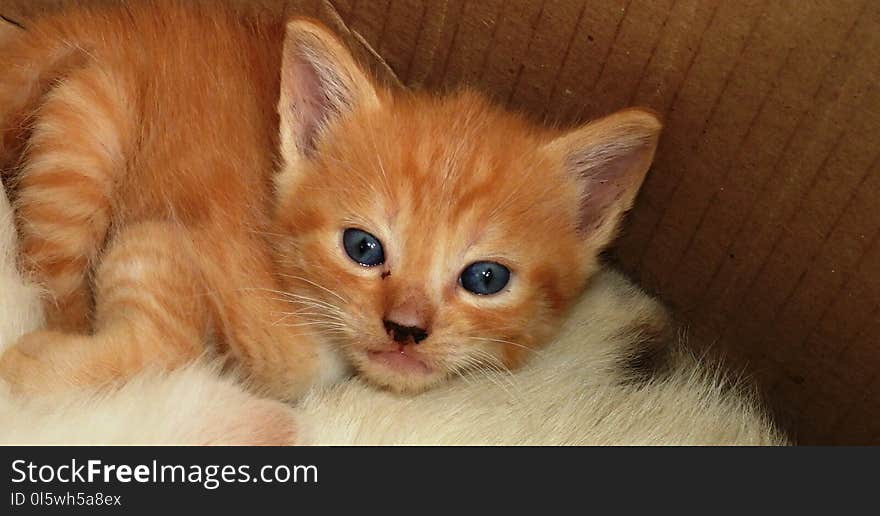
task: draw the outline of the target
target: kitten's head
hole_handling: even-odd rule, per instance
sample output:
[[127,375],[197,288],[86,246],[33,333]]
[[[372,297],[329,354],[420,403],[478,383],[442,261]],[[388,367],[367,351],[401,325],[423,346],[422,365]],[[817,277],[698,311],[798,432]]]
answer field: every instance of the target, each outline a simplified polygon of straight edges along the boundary
[[467,91],[443,97],[391,91],[374,83],[333,36],[310,21],[291,21],[285,43],[280,103],[283,167],[277,182],[276,224],[278,260],[298,315],[297,322],[339,345],[363,376],[373,382],[397,390],[418,391],[474,367],[512,368],[520,364],[552,336],[597,267],[597,254],[610,242],[623,212],[630,207],[651,162],[661,125],[653,114],[629,109],[568,132],[539,128]]

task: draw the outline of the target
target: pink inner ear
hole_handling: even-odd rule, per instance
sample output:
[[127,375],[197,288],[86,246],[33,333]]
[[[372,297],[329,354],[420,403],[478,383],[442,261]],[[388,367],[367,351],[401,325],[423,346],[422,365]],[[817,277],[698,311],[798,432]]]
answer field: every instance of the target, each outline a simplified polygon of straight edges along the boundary
[[334,108],[328,97],[325,85],[317,69],[308,59],[301,55],[296,55],[290,59],[291,65],[285,68],[285,75],[282,85],[287,88],[286,95],[289,101],[287,107],[292,125],[291,130],[298,148],[304,155],[309,156],[314,152],[318,135],[322,127],[330,115]]
[[607,223],[616,223],[617,218],[629,207],[641,183],[641,165],[644,159],[644,149],[618,149],[623,153],[619,155],[600,155],[572,156],[570,166],[582,179],[584,186],[581,201],[579,231],[586,234],[598,230]]

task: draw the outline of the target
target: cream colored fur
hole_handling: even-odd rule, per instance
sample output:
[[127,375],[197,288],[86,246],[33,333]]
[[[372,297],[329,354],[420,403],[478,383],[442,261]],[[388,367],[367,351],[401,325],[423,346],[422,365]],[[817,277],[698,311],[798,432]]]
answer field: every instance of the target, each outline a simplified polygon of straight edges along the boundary
[[[724,382],[716,369],[703,365],[685,352],[675,352],[671,372],[649,382],[628,382],[621,364],[633,341],[632,330],[664,318],[661,306],[614,272],[605,271],[596,278],[559,337],[515,375],[480,373],[412,398],[377,391],[354,379],[330,389],[312,392],[296,409],[258,398],[205,362],[171,373],[147,372],[116,391],[100,393],[83,391],[27,400],[13,398],[0,384],[0,443],[58,444],[208,444],[276,442],[290,429],[299,444],[500,444],[523,445],[600,444],[785,444],[785,440],[749,396]],[[40,326],[38,291],[21,280],[14,267],[14,235],[6,197],[0,194],[0,350],[23,332]]]
[[223,379],[209,364],[202,364],[169,374],[146,373],[130,381],[118,391],[101,393],[83,391],[26,400],[11,397],[6,390],[0,393],[0,444],[103,444],[116,445],[139,444],[143,445],[184,444],[200,445],[275,444],[288,441],[283,434],[295,431],[292,409],[279,402],[261,399],[247,392],[231,380]]
[[784,440],[749,396],[723,381],[717,369],[705,367],[686,352],[675,352],[671,374],[647,383],[626,382],[621,363],[632,338],[620,334],[622,329],[637,327],[643,321],[657,320],[661,307],[617,273],[605,271],[596,278],[560,336],[514,375],[484,374],[410,398],[380,393],[357,381],[308,397],[300,407],[301,440],[319,444],[502,444],[535,445],[782,444]]
[[10,204],[0,184],[0,352],[13,343],[22,333],[39,328],[43,321],[38,300],[39,291],[33,286],[28,284],[22,280],[15,267],[17,246],[15,231]]

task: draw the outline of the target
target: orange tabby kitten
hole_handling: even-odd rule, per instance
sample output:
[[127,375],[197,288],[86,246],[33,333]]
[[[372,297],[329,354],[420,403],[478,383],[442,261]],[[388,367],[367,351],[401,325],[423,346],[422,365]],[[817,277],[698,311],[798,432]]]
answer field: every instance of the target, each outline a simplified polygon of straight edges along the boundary
[[333,352],[337,349],[369,381],[399,391],[419,391],[472,367],[514,368],[550,337],[597,267],[597,255],[612,237],[622,213],[630,207],[652,159],[661,125],[650,112],[626,110],[569,132],[539,128],[467,91],[441,97],[394,91],[371,79],[336,38],[314,22],[236,13],[213,4],[153,0],[104,10],[73,10],[40,20],[4,43],[0,55],[0,128],[3,132],[0,163],[19,163],[16,204],[22,239],[23,265],[52,293],[46,304],[51,330],[26,335],[0,359],[0,373],[21,391],[41,391],[71,384],[100,384],[129,376],[147,366],[175,367],[202,353],[205,343],[232,358],[256,384],[277,397],[293,399],[313,384],[338,378],[346,368]]

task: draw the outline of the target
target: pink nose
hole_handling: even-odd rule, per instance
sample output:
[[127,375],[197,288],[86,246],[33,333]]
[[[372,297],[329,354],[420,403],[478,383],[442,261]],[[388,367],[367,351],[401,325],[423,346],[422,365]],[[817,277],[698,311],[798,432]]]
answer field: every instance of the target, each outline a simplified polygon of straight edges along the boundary
[[404,343],[411,341],[413,344],[417,344],[424,340],[428,337],[428,332],[424,328],[416,326],[410,326],[402,325],[393,321],[387,320],[383,320],[383,324],[389,335],[395,342]]
[[427,327],[425,314],[426,310],[413,301],[405,301],[385,312],[384,320],[392,321],[402,326],[415,327]]
[[428,311],[423,304],[411,298],[398,304],[389,310],[383,318],[383,325],[388,334],[395,342],[402,343],[409,341],[416,344],[426,339],[429,333],[429,323],[427,315]]

